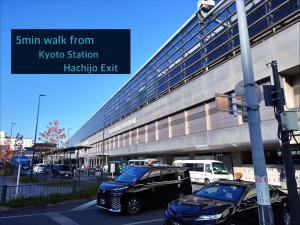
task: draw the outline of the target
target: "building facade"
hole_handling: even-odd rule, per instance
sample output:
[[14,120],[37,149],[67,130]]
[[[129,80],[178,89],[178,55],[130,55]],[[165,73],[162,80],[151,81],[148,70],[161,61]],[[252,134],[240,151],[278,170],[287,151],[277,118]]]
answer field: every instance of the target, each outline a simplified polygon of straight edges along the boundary
[[[240,51],[236,10],[234,0],[217,6],[209,16],[204,18],[196,12],[138,71],[103,107],[80,128],[70,139],[69,146],[84,145],[93,147],[79,154],[87,164],[92,166],[101,164],[103,154],[111,159],[158,158],[164,163],[170,164],[177,159],[219,159],[225,162],[233,172],[242,172],[247,179],[253,179],[253,173],[249,137],[248,126],[243,115],[234,116],[216,109],[215,93],[232,93],[236,84],[243,78]],[[282,85],[285,92],[287,110],[299,111],[300,103],[300,48],[299,44],[300,28],[299,16],[300,4],[298,0],[283,1],[271,0],[246,1],[247,15],[255,79],[260,88],[264,85],[272,83],[272,70],[266,65],[273,60],[277,61],[281,78]],[[282,162],[277,135],[277,123],[274,116],[273,108],[265,106],[264,99],[260,104],[261,126],[270,183],[277,184],[279,180],[279,173],[282,167]],[[293,153],[295,157],[295,164],[299,163],[299,147]],[[297,175],[300,181],[300,165],[295,165]]]
[[[17,150],[15,144],[17,139],[12,137],[12,138],[6,135],[5,131],[0,131],[0,146],[9,144],[10,145],[10,149],[14,151],[15,150]],[[33,139],[28,138],[24,138],[22,139],[23,143],[22,142],[23,149],[24,149],[28,147],[32,147],[33,145]]]

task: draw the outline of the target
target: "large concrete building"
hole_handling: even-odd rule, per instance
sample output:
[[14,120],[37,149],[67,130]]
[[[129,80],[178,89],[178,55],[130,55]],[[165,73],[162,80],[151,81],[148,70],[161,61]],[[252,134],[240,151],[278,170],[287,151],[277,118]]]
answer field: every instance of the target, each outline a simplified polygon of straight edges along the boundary
[[[253,179],[253,172],[250,148],[248,126],[240,115],[236,117],[216,109],[215,93],[232,93],[237,82],[242,80],[242,67],[240,53],[236,9],[234,1],[230,1],[214,8],[214,12],[204,19],[196,12],[137,72],[106,104],[75,133],[70,140],[69,146],[91,146],[92,148],[78,154],[90,165],[97,165],[102,162],[102,149],[104,145],[104,154],[111,159],[120,159],[125,160],[136,158],[155,157],[166,163],[170,164],[176,159],[192,159],[211,158],[223,160],[233,171],[241,171],[244,175],[244,179]],[[297,111],[300,106],[300,48],[299,44],[300,28],[299,16],[300,4],[297,0],[284,1],[272,0],[253,0],[246,3],[248,21],[255,80],[259,86],[272,83],[272,68],[265,66],[273,60],[277,60],[283,88],[285,92],[286,104],[287,109]],[[277,126],[272,107],[266,107],[263,99],[260,104],[261,126],[270,183],[278,183],[279,178],[278,174],[282,166],[282,162],[277,135]],[[295,164],[299,163],[299,148],[294,150]],[[300,180],[300,167],[296,164],[297,174]]]
[[[16,147],[16,141],[17,139],[13,137],[8,136],[5,132],[6,131],[0,131],[0,146],[6,145],[8,144],[10,145],[10,149],[14,151],[17,150]],[[22,141],[22,145],[23,149],[25,148],[32,147],[33,145],[33,139],[27,138],[23,138]]]

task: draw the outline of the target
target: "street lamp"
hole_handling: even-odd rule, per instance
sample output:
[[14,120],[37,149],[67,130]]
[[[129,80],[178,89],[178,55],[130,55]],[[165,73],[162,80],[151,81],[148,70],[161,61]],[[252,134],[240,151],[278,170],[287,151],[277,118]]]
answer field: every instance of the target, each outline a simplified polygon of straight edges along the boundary
[[[67,149],[69,146],[69,131],[73,128],[68,128],[67,133]],[[71,170],[71,151],[69,151],[69,170]]]
[[13,130],[13,128],[16,123],[14,121],[13,123],[12,121],[11,126],[10,138],[12,138]]
[[73,128],[68,128],[67,135],[67,147],[69,147],[69,131]]
[[13,147],[12,140],[13,128],[16,123],[14,122],[12,122],[11,125],[10,138],[8,139],[9,141],[10,148],[13,148],[12,145]]
[[[39,117],[40,102],[40,98],[45,96],[47,96],[43,94],[39,94],[38,102],[37,115],[36,121],[35,132],[34,141],[34,145],[36,144],[37,132]],[[33,168],[34,158],[35,150],[36,149],[32,148],[32,152],[33,150],[32,154],[31,167],[31,171],[30,176],[32,179]]]

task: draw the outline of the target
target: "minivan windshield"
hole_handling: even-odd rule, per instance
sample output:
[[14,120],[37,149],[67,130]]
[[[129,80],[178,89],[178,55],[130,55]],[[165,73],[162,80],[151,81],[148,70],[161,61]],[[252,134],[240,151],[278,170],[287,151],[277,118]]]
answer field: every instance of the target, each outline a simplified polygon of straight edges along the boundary
[[115,181],[123,183],[127,183],[129,184],[134,183],[150,169],[146,167],[139,167],[131,166],[133,167],[129,167],[128,169],[115,179]]
[[213,162],[212,164],[213,170],[215,174],[227,174],[229,173],[224,163],[218,162]]

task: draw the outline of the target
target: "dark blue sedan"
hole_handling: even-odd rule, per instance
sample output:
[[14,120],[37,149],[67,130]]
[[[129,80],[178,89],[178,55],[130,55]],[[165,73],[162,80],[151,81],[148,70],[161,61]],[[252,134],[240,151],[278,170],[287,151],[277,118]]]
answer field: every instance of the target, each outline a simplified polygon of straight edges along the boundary
[[[251,182],[237,181],[217,181],[206,186],[190,195],[184,196],[181,198],[171,202],[165,212],[165,225],[197,225],[201,224],[205,225],[214,224],[237,225],[242,224],[258,224],[258,210],[255,183]],[[287,195],[278,189],[270,185],[270,195],[275,224],[282,224],[287,225],[291,224],[291,218],[287,208]]]

